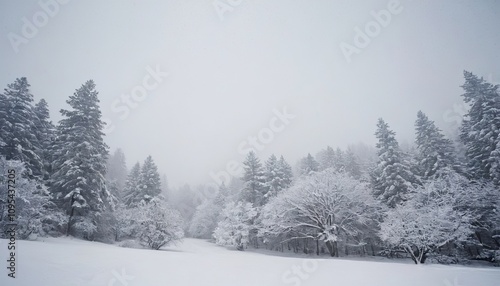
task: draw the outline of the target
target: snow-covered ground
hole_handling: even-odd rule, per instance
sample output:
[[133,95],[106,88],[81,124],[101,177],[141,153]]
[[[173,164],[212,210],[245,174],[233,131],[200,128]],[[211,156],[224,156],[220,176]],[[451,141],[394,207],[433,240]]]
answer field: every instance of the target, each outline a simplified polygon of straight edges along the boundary
[[[500,269],[456,266],[430,265],[417,266],[410,263],[365,261],[342,259],[314,259],[273,255],[269,252],[262,251],[256,252],[229,250],[202,240],[186,239],[177,245],[161,251],[121,248],[121,247],[66,238],[49,238],[42,241],[18,241],[17,263],[18,267],[15,279],[7,277],[7,270],[2,266],[0,281],[0,285],[48,285],[52,286],[85,285],[143,286],[150,285],[194,286],[201,285],[232,286],[252,285],[257,286],[274,285],[371,285],[404,286],[417,285],[462,286],[466,285],[495,286],[500,285]],[[6,240],[0,240],[0,257],[5,261],[7,250]]]

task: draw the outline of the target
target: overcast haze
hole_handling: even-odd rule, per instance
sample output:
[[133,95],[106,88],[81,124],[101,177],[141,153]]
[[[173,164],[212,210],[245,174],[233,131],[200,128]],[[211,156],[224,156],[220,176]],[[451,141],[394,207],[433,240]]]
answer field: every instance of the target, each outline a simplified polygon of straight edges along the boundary
[[[210,182],[209,173],[224,170],[228,160],[243,161],[238,146],[250,136],[256,136],[264,128],[268,128],[276,110],[286,110],[295,116],[257,155],[263,160],[272,153],[283,155],[292,164],[309,152],[314,154],[328,145],[344,148],[351,143],[364,142],[374,146],[376,119],[382,116],[397,134],[399,141],[413,141],[413,127],[417,111],[421,109],[443,129],[455,127],[455,123],[445,119],[461,101],[463,70],[469,70],[496,83],[500,82],[500,1],[400,1],[401,12],[392,16],[389,24],[378,33],[364,49],[347,60],[340,47],[343,42],[354,46],[355,27],[361,28],[374,19],[370,12],[386,9],[390,1],[242,1],[220,17],[211,1],[71,1],[59,7],[59,11],[26,43],[19,44],[17,54],[8,38],[9,32],[22,36],[23,17],[31,20],[34,14],[42,10],[37,1],[4,1],[0,2],[1,34],[0,85],[2,89],[18,77],[27,76],[36,100],[44,98],[48,101],[53,122],[59,121],[61,108],[67,109],[66,99],[88,79],[94,79],[99,93],[103,115],[112,126],[105,139],[112,150],[120,146],[124,150],[129,166],[150,154],[173,186]],[[143,85],[143,78],[159,67],[162,82],[147,81],[151,88],[146,97],[126,114],[121,96]]]

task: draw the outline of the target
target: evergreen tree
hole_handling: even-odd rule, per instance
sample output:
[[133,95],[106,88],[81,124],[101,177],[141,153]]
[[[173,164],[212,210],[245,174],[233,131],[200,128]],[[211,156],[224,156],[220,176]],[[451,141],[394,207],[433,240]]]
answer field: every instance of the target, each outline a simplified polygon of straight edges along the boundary
[[161,192],[161,182],[157,167],[153,160],[151,156],[148,156],[145,161],[141,169],[139,180],[139,191],[141,195],[141,199],[143,198],[147,200],[152,199],[150,198],[157,197]]
[[226,204],[228,202],[228,198],[230,193],[229,189],[227,188],[224,182],[222,182],[217,193],[217,194],[213,200],[213,204],[219,208],[222,209]]
[[110,198],[114,205],[117,205],[122,199],[121,195],[122,197],[121,191],[116,181],[117,180],[113,180],[105,179],[105,182],[107,189],[111,196],[111,198]]
[[265,165],[265,169],[264,173],[265,181],[266,192],[264,196],[265,196],[268,201],[269,197],[274,196],[278,192],[280,188],[280,184],[281,176],[279,172],[280,171],[278,167],[278,160],[274,154],[272,154],[266,162]]
[[17,78],[14,83],[8,85],[4,92],[0,97],[0,137],[4,146],[0,149],[0,155],[5,156],[7,160],[21,160],[25,165],[25,174],[30,178],[42,179],[43,173],[43,165],[42,160],[39,155],[39,151],[41,147],[37,137],[36,127],[35,123],[37,119],[35,112],[32,105],[33,97],[29,89],[30,85],[25,77]]
[[319,171],[319,164],[309,152],[308,155],[300,160],[298,166],[298,171],[299,175],[304,176],[310,175],[315,172]]
[[128,175],[124,188],[123,195],[123,201],[126,206],[129,207],[135,206],[140,200],[139,185],[139,179],[141,171],[141,167],[138,161],[132,168]]
[[378,140],[376,146],[378,150],[378,155],[379,159],[376,167],[372,174],[372,183],[375,190],[373,194],[389,206],[392,207],[405,200],[412,187],[420,182],[417,177],[411,172],[410,168],[404,159],[398,143],[395,137],[395,132],[389,129],[389,125],[380,118],[377,125],[377,130],[375,134]]
[[[265,168],[265,183],[267,190],[265,196],[267,201],[270,197],[274,197],[281,191],[289,186],[291,182],[290,181],[291,169],[288,164],[284,160],[282,156],[279,161],[274,154],[266,161]],[[287,165],[290,170],[288,173],[287,169]]]
[[96,223],[101,213],[109,209],[111,202],[110,195],[105,186],[106,162],[108,155],[108,148],[103,139],[103,131],[104,123],[101,119],[101,112],[99,108],[98,92],[96,91],[94,82],[90,80],[77,89],[67,102],[72,110],[60,110],[64,118],[60,121],[57,132],[57,137],[55,141],[53,171],[51,178],[51,190],[58,205],[68,213],[69,219],[67,234],[83,235],[86,239],[91,239],[97,228]]
[[318,160],[319,166],[318,170],[321,171],[330,168],[338,172],[345,171],[349,168],[351,169],[350,171],[354,172],[356,177],[360,177],[360,169],[359,165],[356,160],[356,157],[353,152],[349,153],[342,151],[339,147],[335,150],[331,147],[327,145],[327,148],[319,152],[317,156]]
[[440,177],[440,171],[444,168],[452,168],[459,170],[453,144],[450,140],[446,139],[439,128],[436,127],[433,121],[429,120],[427,116],[420,110],[417,115],[417,119],[415,123],[416,133],[416,138],[415,142],[417,146],[418,154],[417,153],[418,169],[419,175],[426,179],[432,177]]
[[286,189],[291,186],[293,179],[293,174],[291,166],[285,160],[283,156],[280,156],[280,158],[278,162],[279,170],[281,171],[278,171],[282,174],[281,183],[281,187],[282,189]]
[[250,151],[247,156],[245,162],[243,163],[244,167],[244,173],[243,180],[245,183],[245,187],[242,192],[242,199],[243,199],[251,203],[255,206],[261,206],[265,201],[264,197],[265,193],[265,177],[263,168],[261,163],[253,151]]
[[471,176],[478,178],[493,179],[497,184],[500,183],[500,168],[499,164],[500,160],[500,96],[498,90],[499,86],[488,83],[483,79],[469,72],[464,71],[465,82],[462,86],[465,92],[462,96],[465,102],[469,104],[470,108],[464,119],[461,129],[461,139],[466,148],[466,156],[468,159],[468,169]]
[[109,182],[114,181],[116,185],[118,192],[118,197],[120,198],[124,188],[127,178],[127,169],[125,155],[121,149],[117,148],[113,154],[109,158],[107,162],[107,172],[106,176]]
[[39,144],[40,149],[38,153],[42,161],[43,165],[43,177],[45,181],[49,181],[51,170],[52,155],[51,157],[52,148],[55,138],[55,127],[50,119],[49,111],[47,102],[43,98],[35,105],[34,110],[36,117],[35,126],[36,130],[36,134]]

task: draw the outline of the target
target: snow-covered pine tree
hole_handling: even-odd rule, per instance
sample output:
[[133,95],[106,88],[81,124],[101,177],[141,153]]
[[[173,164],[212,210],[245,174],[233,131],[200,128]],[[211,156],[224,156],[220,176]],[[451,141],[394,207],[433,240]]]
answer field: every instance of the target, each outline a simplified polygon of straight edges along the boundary
[[255,206],[260,206],[264,204],[265,200],[264,196],[265,194],[265,179],[264,170],[260,161],[254,152],[250,151],[247,156],[245,162],[243,163],[244,167],[244,174],[242,179],[245,183],[245,187],[242,191],[241,195],[242,199],[253,204]]
[[420,184],[419,179],[412,172],[404,159],[398,143],[395,137],[395,132],[389,129],[389,125],[380,117],[377,124],[377,130],[375,134],[378,140],[376,146],[378,150],[378,155],[379,159],[376,167],[372,174],[372,183],[374,190],[374,195],[391,207],[395,206],[400,202],[405,200],[408,194],[414,185]]
[[44,182],[50,179],[52,156],[52,146],[54,142],[56,129],[54,125],[50,119],[49,111],[47,102],[43,99],[39,99],[41,100],[35,104],[34,109],[36,116],[35,126],[36,130],[36,134],[39,144],[40,149],[38,152],[43,164],[43,170],[42,168]]
[[124,187],[127,180],[127,172],[128,174],[126,163],[125,155],[121,148],[117,148],[114,152],[109,158],[107,162],[107,172],[106,176],[107,180],[111,182],[111,181],[115,182],[118,192],[114,195],[118,198],[122,197]]
[[281,171],[279,167],[279,162],[276,156],[273,153],[266,162],[265,165],[265,174],[264,172],[265,179],[265,183],[266,191],[265,195],[266,201],[271,197],[276,195],[281,189],[281,184],[282,176]]
[[139,183],[138,181],[139,191],[141,196],[141,200],[144,199],[148,200],[152,198],[157,197],[161,192],[161,182],[159,173],[157,167],[152,158],[152,156],[148,156],[143,163],[139,177]]
[[500,111],[500,95],[498,90],[499,86],[488,83],[483,78],[479,78],[471,72],[464,71],[465,82],[462,86],[465,92],[462,96],[465,102],[469,104],[470,108],[468,112],[465,116],[461,128],[461,139],[466,148],[466,156],[468,160],[468,170],[471,176],[478,178],[492,179],[495,183],[500,184]]
[[299,161],[297,170],[299,175],[302,176],[307,176],[312,174],[318,171],[319,169],[319,164],[309,152],[308,155]]
[[132,207],[136,205],[140,200],[139,185],[139,179],[141,171],[141,167],[138,161],[132,168],[129,173],[124,187],[123,194],[123,200],[124,204],[128,207]]
[[229,198],[230,190],[226,186],[224,182],[222,182],[221,186],[220,186],[218,191],[217,194],[213,200],[213,204],[217,206],[220,209],[222,209],[226,204],[229,200]]
[[293,179],[293,173],[292,168],[284,158],[285,157],[281,156],[278,162],[279,170],[281,171],[279,171],[282,176],[281,181],[281,189],[286,189],[292,185]]
[[5,145],[0,150],[0,155],[5,156],[7,160],[21,160],[25,165],[25,175],[31,178],[42,179],[43,173],[43,165],[42,160],[39,155],[40,145],[37,136],[35,123],[37,119],[34,109],[32,105],[33,97],[29,89],[30,85],[25,77],[15,79],[14,83],[8,84],[0,98],[0,137]]
[[103,131],[104,123],[101,118],[98,95],[93,81],[89,80],[80,87],[67,101],[72,110],[60,110],[64,118],[59,123],[57,130],[57,137],[55,141],[53,169],[51,176],[51,191],[54,196],[55,201],[61,209],[65,210],[69,216],[67,234],[82,236],[87,239],[91,239],[97,229],[96,222],[100,214],[110,207],[111,197],[105,186],[106,163],[108,152],[108,148],[103,139]]
[[418,153],[416,157],[418,164],[417,168],[420,176],[425,179],[441,176],[440,171],[445,170],[442,168],[450,168],[458,171],[461,169],[458,165],[453,144],[451,140],[445,138],[440,129],[436,127],[434,121],[429,120],[427,116],[420,110],[417,115],[417,119],[415,123],[416,133],[416,137],[415,141]]
[[273,153],[266,162],[265,166],[265,170],[264,174],[265,178],[266,194],[265,193],[266,202],[272,197],[276,196],[278,193],[287,188],[291,185],[293,175],[292,170],[290,166],[285,160],[282,155],[279,160]]

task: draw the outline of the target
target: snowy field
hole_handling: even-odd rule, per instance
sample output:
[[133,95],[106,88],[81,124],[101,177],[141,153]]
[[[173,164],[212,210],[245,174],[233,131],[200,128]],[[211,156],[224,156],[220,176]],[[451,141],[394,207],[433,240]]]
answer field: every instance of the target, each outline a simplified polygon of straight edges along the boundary
[[[269,285],[348,285],[427,286],[435,285],[444,286],[457,286],[472,285],[477,286],[500,285],[500,269],[471,267],[434,265],[414,265],[410,262],[397,262],[391,261],[373,262],[339,259],[309,259],[305,258],[276,256],[271,252],[242,252],[223,248],[202,240],[187,239],[175,246],[159,251],[131,249],[67,238],[49,239],[42,241],[18,241],[18,269],[16,279],[8,278],[4,266],[0,280],[0,285],[48,285],[52,286],[65,285],[106,285],[123,286],[170,285],[174,286],[195,285],[237,286],[246,285],[262,286]],[[6,240],[1,240],[1,258],[6,257]]]

